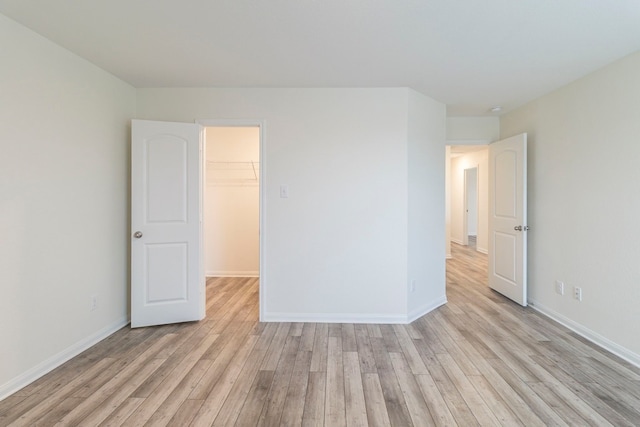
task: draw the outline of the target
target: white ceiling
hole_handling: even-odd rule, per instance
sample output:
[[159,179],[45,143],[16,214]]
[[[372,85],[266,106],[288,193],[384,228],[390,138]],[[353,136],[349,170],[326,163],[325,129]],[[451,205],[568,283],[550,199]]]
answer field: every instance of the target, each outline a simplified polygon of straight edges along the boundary
[[392,87],[407,86],[447,104],[449,115],[485,115],[492,106],[500,104],[505,112],[640,49],[640,0],[181,0],[0,0],[0,12],[94,63],[136,87]]

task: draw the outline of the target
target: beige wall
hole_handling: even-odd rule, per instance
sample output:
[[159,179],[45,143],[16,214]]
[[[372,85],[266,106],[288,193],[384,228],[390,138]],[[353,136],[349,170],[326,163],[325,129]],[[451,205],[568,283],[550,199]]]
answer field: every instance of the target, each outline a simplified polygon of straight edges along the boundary
[[[503,116],[501,122],[502,138],[524,132],[528,133],[528,162],[529,268],[529,297],[534,306],[636,363],[640,365],[640,335],[637,330],[640,301],[640,250],[637,240],[637,226],[640,212],[640,51]],[[554,292],[555,280],[562,280],[569,290],[563,297]],[[583,302],[573,299],[571,289],[575,286],[582,287]]]
[[[0,15],[0,100],[0,313],[0,399],[127,323],[128,310],[129,222],[129,120],[135,115],[135,90],[125,83],[25,28]],[[91,312],[91,300],[96,296],[97,308]]]

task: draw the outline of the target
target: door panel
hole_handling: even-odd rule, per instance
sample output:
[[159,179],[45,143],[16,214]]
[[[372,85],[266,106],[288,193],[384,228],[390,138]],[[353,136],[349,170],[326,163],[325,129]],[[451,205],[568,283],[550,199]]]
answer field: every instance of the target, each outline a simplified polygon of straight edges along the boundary
[[167,244],[149,244],[145,245],[145,258],[147,274],[145,286],[146,290],[145,304],[150,305],[156,303],[160,303],[184,301],[188,301],[188,273],[186,268],[187,264],[187,244],[183,243],[171,243]]
[[517,175],[517,153],[513,151],[502,151],[496,154],[494,167],[495,177],[495,216],[508,219],[517,219],[517,198],[516,183],[519,181]]
[[182,138],[172,135],[160,135],[145,140],[146,164],[146,176],[143,184],[147,187],[144,190],[147,197],[147,223],[187,222],[188,205],[188,170],[187,157],[188,141]]
[[526,134],[521,134],[489,145],[489,286],[523,306],[527,306],[526,255],[527,233],[526,196]]
[[132,125],[132,286],[131,295],[132,301],[131,326],[136,327],[199,320],[204,317],[205,305],[205,284],[202,263],[201,221],[200,216],[202,196],[200,125],[192,124],[133,120]]
[[511,284],[515,284],[516,280],[516,262],[515,258],[517,241],[515,237],[511,234],[496,232],[495,235],[495,252],[496,256],[494,265],[495,269],[494,273],[499,277],[510,282]]

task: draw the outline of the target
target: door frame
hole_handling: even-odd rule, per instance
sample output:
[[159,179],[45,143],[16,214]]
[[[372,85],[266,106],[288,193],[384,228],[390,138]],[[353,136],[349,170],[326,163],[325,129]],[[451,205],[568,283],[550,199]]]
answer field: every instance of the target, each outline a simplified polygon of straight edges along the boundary
[[[259,319],[261,322],[264,318],[267,287],[266,268],[266,232],[265,221],[266,213],[265,209],[266,205],[266,186],[264,185],[267,166],[265,161],[266,121],[257,119],[198,119],[194,122],[201,125],[205,133],[205,139],[202,146],[206,146],[206,127],[258,127],[259,131],[259,199]],[[203,150],[201,154],[201,158],[203,174],[203,183],[206,182],[206,154]],[[200,218],[204,218],[204,207],[207,201],[204,200],[201,207]],[[204,239],[204,231],[206,224],[202,220],[202,231]]]

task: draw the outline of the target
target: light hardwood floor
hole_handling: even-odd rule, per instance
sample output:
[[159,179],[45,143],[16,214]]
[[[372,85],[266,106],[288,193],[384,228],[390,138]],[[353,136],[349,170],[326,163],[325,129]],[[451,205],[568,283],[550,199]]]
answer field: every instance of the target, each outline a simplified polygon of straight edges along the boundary
[[571,425],[622,426],[640,425],[640,370],[593,345],[559,325],[492,292],[486,286],[486,256],[453,243],[453,259],[447,262],[447,286],[449,303],[409,325],[316,324],[310,323],[258,323],[258,279],[212,279],[208,281],[208,318],[202,322],[132,330],[127,327],[0,403],[0,425],[202,426],[311,425],[342,426],[502,425],[513,426]]

